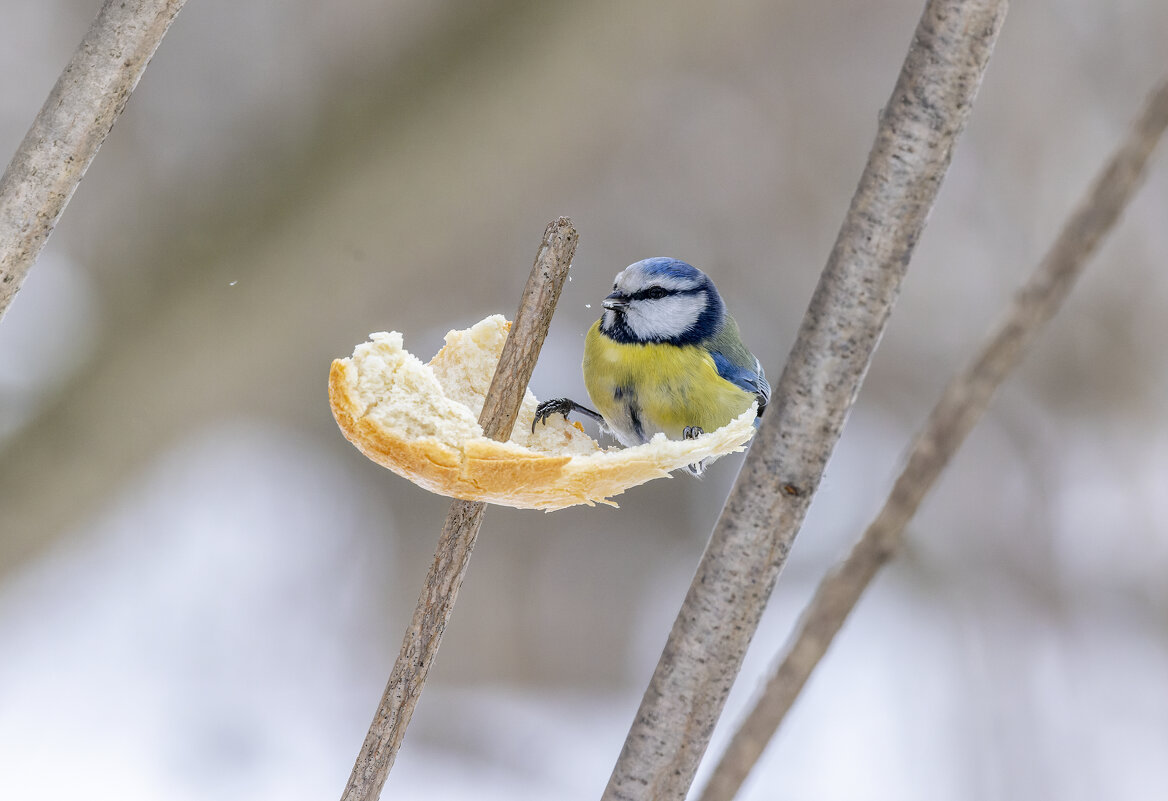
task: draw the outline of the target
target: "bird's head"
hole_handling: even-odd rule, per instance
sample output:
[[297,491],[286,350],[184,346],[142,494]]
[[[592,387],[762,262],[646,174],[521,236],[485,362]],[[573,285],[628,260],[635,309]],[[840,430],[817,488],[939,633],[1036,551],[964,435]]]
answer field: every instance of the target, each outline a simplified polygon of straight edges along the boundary
[[605,311],[601,320],[601,330],[611,338],[624,343],[666,342],[673,344],[693,344],[711,337],[722,328],[725,305],[707,274],[677,259],[658,257],[643,260],[630,265],[615,276],[613,292],[602,301]]

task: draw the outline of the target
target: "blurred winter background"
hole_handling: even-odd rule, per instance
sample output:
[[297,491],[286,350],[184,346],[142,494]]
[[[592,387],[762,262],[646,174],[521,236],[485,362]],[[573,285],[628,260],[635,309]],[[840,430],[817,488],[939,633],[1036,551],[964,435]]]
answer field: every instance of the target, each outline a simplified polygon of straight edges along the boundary
[[[582,395],[581,338],[616,270],[649,254],[681,257],[712,272],[765,368],[776,378],[844,213],[922,5],[920,0],[693,3],[194,0],[181,13],[0,329],[0,799],[319,799],[339,796],[401,641],[447,504],[368,462],[339,435],[326,404],[327,365],[376,330],[401,329],[414,353],[429,356],[447,330],[514,307],[547,220],[568,213],[581,231],[578,253],[532,388],[541,396]],[[1168,152],[1162,151],[1142,191],[1035,352],[1003,391],[910,530],[908,550],[865,598],[745,791],[746,799],[1156,799],[1168,797],[1168,272]],[[883,501],[912,432],[1046,246],[1165,69],[1168,3],[1034,0],[1016,4],[863,392],[757,637],[709,755],[716,756],[820,576],[847,548]],[[385,795],[395,799],[597,799],[739,461],[726,459],[701,483],[682,476],[628,491],[619,510],[583,507],[552,514],[491,508],[460,601]],[[100,5],[99,0],[0,1],[0,152],[7,161]]]

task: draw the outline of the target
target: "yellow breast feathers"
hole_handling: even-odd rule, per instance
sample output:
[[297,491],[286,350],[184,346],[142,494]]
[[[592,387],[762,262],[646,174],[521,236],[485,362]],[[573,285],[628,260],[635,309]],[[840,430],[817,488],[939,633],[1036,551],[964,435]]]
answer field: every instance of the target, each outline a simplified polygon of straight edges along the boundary
[[586,338],[583,367],[586,386],[592,401],[619,439],[627,445],[646,441],[659,431],[672,439],[680,439],[685,426],[699,426],[707,432],[721,427],[750,407],[756,397],[718,375],[714,360],[704,348],[695,345],[681,346],[666,344],[621,344],[600,333],[598,320],[589,331]]

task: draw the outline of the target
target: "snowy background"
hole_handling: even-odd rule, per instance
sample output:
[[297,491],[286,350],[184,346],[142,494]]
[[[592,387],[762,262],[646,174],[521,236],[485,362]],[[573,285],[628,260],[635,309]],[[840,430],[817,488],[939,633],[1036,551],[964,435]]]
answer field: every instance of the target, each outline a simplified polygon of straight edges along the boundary
[[[192,0],[179,16],[0,328],[0,798],[215,801],[338,798],[398,650],[447,505],[374,465],[345,443],[328,413],[327,365],[376,330],[401,329],[415,354],[431,355],[446,331],[514,308],[546,221],[567,213],[581,232],[577,256],[532,387],[538,396],[582,396],[581,338],[617,270],[650,254],[680,257],[710,272],[771,376],[776,377],[839,226],[921,8],[920,2],[571,3]],[[1068,302],[911,525],[905,554],[876,580],[745,789],[744,799],[1160,799],[1168,797],[1168,280],[1168,155],[1161,151],[1146,185]],[[1165,69],[1168,4],[1035,0],[1013,6],[975,109],[857,406],[756,638],[708,756],[715,759],[817,582],[880,507],[914,429],[1044,250]],[[551,514],[490,508],[453,621],[384,794],[390,799],[597,799],[740,460],[725,459],[700,483],[682,475],[626,492],[619,510],[579,508]],[[0,151],[8,159],[100,5],[98,0],[0,0]]]

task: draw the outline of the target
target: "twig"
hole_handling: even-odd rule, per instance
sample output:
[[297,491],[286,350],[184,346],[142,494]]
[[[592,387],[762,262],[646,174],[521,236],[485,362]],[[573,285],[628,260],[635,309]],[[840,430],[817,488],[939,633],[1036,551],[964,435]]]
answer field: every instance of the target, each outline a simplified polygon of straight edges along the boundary
[[[399,655],[342,797],[342,801],[362,801],[378,799],[437,652],[465,574],[485,509],[486,503],[456,500],[451,505],[441,533],[434,558]],[[486,436],[503,442],[509,438],[575,251],[578,234],[567,217],[560,217],[547,227],[499,361],[479,419]]]
[[776,405],[764,422],[712,535],[606,789],[603,799],[683,800],[766,603],[830,455],[896,297],[903,276],[947,168],[954,144],[966,121],[1006,11],[1006,0],[929,0],[891,97],[882,115],[875,144],[776,391]]
[[701,797],[702,801],[729,801],[734,797],[843,623],[878,570],[899,550],[903,530],[934,482],[984,412],[998,386],[1015,369],[1039,331],[1058,310],[1086,262],[1109,231],[1141,183],[1150,154],[1168,125],[1168,85],[1165,81],[1153,95],[1123,145],[1113,155],[1028,282],[1018,291],[1007,314],[997,325],[974,360],[952,379],[913,444],[909,458],[882,510],[847,557],[825,577],[801,619],[797,633],[784,650],[781,662],[755,705],[730,742]]
[[125,106],[143,71],[185,0],[107,0],[39,112],[0,180],[0,318],[15,296],[91,162]]

